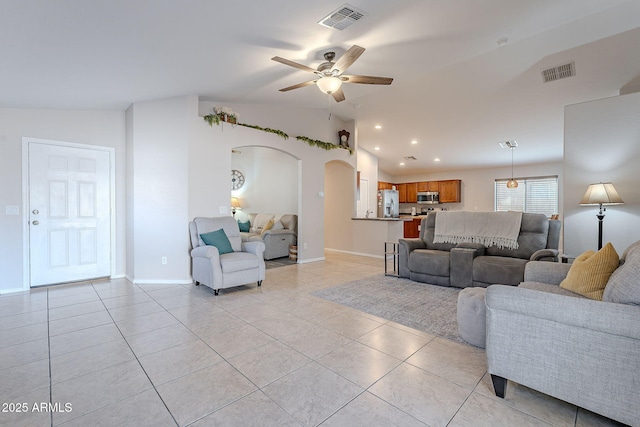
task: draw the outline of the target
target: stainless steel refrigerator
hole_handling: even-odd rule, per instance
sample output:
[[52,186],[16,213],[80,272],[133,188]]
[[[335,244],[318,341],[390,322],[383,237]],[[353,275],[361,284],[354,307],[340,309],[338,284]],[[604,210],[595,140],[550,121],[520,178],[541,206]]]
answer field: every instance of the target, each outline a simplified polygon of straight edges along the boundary
[[399,194],[397,190],[378,190],[378,210],[377,214],[378,218],[399,218]]

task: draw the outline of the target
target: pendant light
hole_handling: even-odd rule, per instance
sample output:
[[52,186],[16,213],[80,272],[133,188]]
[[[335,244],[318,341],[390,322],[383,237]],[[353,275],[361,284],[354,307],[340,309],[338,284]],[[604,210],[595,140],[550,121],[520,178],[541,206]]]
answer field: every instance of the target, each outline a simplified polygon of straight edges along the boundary
[[514,141],[507,141],[505,142],[505,146],[509,148],[511,151],[511,179],[507,181],[506,185],[507,187],[508,188],[513,189],[518,187],[518,182],[513,177],[513,150],[517,147],[517,143],[514,139]]

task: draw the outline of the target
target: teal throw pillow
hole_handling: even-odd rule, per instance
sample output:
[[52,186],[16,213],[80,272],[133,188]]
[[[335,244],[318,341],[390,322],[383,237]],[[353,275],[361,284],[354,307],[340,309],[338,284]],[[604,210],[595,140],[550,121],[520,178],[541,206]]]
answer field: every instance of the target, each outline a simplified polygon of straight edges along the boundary
[[228,253],[235,252],[234,251],[228,238],[223,229],[220,229],[215,231],[207,233],[199,234],[205,244],[211,246],[215,246],[218,250],[220,255]]
[[240,232],[250,232],[250,221],[242,222],[240,220],[236,221],[238,222]]

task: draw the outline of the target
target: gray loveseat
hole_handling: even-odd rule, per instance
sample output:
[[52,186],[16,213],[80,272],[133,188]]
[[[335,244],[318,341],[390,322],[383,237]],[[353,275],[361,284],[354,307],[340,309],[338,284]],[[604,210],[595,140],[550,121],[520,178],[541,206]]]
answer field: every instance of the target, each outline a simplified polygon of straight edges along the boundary
[[457,244],[447,243],[433,243],[438,212],[431,212],[421,222],[420,238],[410,239],[399,239],[399,276],[426,283],[463,288],[474,286],[486,287],[492,284],[518,285],[523,280],[525,266],[530,260],[557,261],[561,221],[551,220],[542,214],[523,213],[518,238],[518,249],[501,249],[495,246],[485,247],[479,244],[461,243]]
[[527,264],[524,282],[517,287],[495,285],[488,287],[486,293],[486,356],[496,395],[505,397],[507,379],[629,425],[640,426],[640,240],[629,247],[621,257],[619,266],[607,281],[602,301],[588,299],[558,286],[570,268],[570,264],[532,262]]
[[[256,214],[248,214],[248,219],[250,222],[250,228],[249,232],[240,232],[242,242],[259,241],[263,242],[265,246],[264,259],[269,260],[289,256],[289,245],[297,245],[297,215],[293,214],[279,214],[260,213]],[[264,231],[263,228],[271,219],[275,223],[271,229]]]

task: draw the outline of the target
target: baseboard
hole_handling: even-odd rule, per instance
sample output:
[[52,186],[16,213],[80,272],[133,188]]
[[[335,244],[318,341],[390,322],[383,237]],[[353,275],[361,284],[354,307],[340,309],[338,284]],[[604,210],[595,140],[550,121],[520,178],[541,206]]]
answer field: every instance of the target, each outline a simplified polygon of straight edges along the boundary
[[23,287],[18,287],[20,288],[13,288],[0,290],[0,295],[4,295],[13,293],[22,292],[27,292],[30,290],[28,289],[25,290]]
[[303,264],[307,263],[316,262],[325,261],[325,257],[318,257],[320,258],[306,259],[303,260],[299,259],[297,261],[298,264]]
[[363,253],[351,251],[339,250],[340,249],[325,248],[325,251],[340,253],[354,255],[368,257],[379,259],[384,259],[384,255],[376,255],[367,253]]
[[141,280],[135,279],[128,275],[124,277],[129,281],[134,284],[147,284],[170,285],[175,285],[194,284],[193,280],[159,280],[147,279]]

